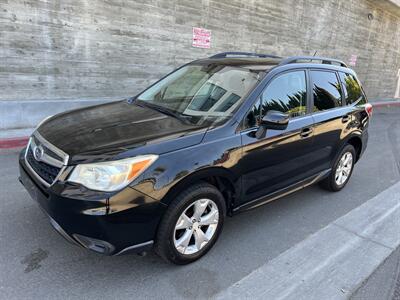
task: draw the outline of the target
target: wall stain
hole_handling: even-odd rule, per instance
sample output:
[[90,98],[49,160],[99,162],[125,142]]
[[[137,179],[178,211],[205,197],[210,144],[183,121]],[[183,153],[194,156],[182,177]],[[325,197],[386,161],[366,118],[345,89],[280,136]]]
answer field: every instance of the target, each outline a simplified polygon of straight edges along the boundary
[[21,264],[26,264],[26,267],[24,271],[26,273],[28,273],[41,267],[40,263],[48,257],[49,252],[40,248],[36,249],[38,250],[33,251],[29,254],[22,260],[21,259]]

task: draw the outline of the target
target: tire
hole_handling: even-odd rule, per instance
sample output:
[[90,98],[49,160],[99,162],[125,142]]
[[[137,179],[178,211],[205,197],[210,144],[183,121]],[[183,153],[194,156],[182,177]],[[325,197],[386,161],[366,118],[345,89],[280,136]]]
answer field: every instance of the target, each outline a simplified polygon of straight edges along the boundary
[[[224,198],[218,189],[214,186],[205,182],[202,182],[191,186],[182,192],[178,196],[169,206],[162,219],[157,233],[154,250],[165,261],[180,265],[191,263],[203,256],[212,248],[221,233],[224,221],[226,210],[226,206]],[[204,211],[199,218],[199,214],[204,207]]]
[[[343,147],[334,164],[331,172],[330,172],[329,176],[320,182],[320,186],[325,189],[330,191],[335,192],[339,191],[345,187],[349,180],[351,176],[353,171],[356,158],[356,154],[355,150],[353,146],[348,144]],[[350,168],[343,168],[343,159],[345,159],[345,155],[351,155],[351,164]],[[343,169],[341,180],[338,179],[339,168]],[[344,173],[348,174],[346,178],[345,177]]]

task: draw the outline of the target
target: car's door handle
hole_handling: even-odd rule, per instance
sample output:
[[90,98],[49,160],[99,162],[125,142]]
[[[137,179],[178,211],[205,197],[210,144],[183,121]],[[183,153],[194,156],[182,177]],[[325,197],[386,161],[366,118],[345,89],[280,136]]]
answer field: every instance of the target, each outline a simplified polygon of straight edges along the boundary
[[310,127],[309,127],[302,129],[302,130],[300,134],[301,137],[304,138],[305,138],[311,135],[313,131],[314,130]]
[[350,120],[350,116],[348,115],[346,115],[342,117],[342,123],[346,123],[347,122]]

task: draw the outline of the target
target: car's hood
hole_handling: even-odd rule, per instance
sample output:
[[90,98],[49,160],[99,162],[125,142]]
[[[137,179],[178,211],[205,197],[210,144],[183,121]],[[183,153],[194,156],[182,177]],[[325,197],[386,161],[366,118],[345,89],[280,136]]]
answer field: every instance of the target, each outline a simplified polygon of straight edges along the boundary
[[[180,120],[151,109],[122,101],[109,103],[83,108],[62,113],[54,116],[46,121],[38,128],[38,132],[50,143],[67,153],[71,158],[78,156],[84,160],[93,155],[105,156],[109,153],[117,154],[134,148],[161,143],[169,145],[165,147],[159,147],[155,150],[160,153],[174,150],[200,143],[206,128],[188,124]],[[175,144],[171,139],[178,139]],[[186,136],[193,136],[190,138],[181,138]]]

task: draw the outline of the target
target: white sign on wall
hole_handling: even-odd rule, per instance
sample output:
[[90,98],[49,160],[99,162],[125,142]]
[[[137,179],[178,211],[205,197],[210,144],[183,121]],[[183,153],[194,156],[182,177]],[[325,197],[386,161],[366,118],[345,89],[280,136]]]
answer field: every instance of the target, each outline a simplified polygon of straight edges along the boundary
[[192,41],[192,45],[193,47],[202,48],[210,48],[211,46],[211,30],[209,30],[202,28],[193,27],[193,31],[192,29],[193,34]]
[[353,54],[352,54],[349,60],[349,65],[352,66],[356,66],[357,60],[357,55]]
[[400,98],[400,70],[399,68],[397,75],[397,85],[394,98]]

